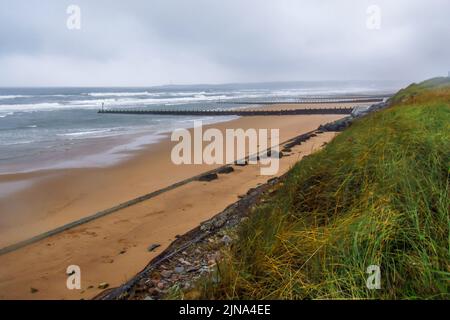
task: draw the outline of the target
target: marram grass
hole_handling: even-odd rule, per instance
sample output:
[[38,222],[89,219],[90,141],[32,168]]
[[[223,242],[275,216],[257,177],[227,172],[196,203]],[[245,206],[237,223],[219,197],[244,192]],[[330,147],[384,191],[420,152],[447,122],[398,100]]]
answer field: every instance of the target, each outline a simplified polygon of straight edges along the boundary
[[[292,168],[286,181],[258,207],[238,232],[238,241],[227,253],[228,257],[220,264],[216,276],[201,284],[201,297],[207,299],[448,299],[450,279],[449,187],[450,149],[450,87],[440,83],[438,87],[415,85],[403,90],[393,99],[394,104],[387,109],[358,120],[321,151],[303,160]],[[375,290],[366,288],[367,268],[371,265],[379,265],[381,272],[381,289]]]

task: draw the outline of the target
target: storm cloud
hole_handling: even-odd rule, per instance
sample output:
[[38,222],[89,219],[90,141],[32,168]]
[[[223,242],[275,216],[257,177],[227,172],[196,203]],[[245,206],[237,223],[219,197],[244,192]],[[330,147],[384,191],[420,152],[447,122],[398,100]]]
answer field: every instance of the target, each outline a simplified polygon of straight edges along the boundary
[[[155,0],[139,1],[75,0],[69,1],[53,0],[0,0],[0,86],[144,86],[174,83],[180,84],[312,80],[396,80],[415,81],[434,76],[445,75],[450,68],[450,25],[449,20],[450,2],[446,0],[414,1],[398,0],[341,0],[306,1],[300,0]],[[81,29],[67,29],[68,5],[77,5],[81,10]],[[379,29],[367,28],[367,22],[372,13],[367,11],[374,4],[381,10]]]

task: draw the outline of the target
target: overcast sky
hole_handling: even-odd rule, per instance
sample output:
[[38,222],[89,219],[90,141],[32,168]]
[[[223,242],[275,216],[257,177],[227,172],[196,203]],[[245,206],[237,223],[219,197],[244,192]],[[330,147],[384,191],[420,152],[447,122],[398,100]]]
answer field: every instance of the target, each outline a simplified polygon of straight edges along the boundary
[[[110,0],[0,0],[0,86],[144,86],[174,83],[178,84],[318,80],[362,80],[366,79],[419,80],[438,75],[446,75],[450,67],[450,0],[372,0],[310,0],[141,0],[114,1]],[[81,29],[67,29],[68,5],[78,5],[81,11]],[[381,10],[381,20],[377,20],[377,13],[367,8],[376,4]]]

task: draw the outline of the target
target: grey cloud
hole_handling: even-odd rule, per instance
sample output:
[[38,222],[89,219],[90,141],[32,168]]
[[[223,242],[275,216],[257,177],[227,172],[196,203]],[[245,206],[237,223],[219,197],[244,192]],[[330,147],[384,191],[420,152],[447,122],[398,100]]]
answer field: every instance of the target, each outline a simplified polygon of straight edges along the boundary
[[[233,82],[243,81],[384,79],[415,80],[446,73],[450,66],[450,44],[447,40],[450,29],[448,18],[450,3],[444,0],[419,1],[357,0],[332,1],[294,0],[160,0],[109,1],[103,0],[42,1],[32,0],[0,0],[0,86],[29,85],[151,85],[172,82],[178,83]],[[71,4],[79,4],[82,14],[82,30],[72,32],[66,28],[66,7]],[[382,11],[381,30],[367,30],[366,25],[366,8],[373,4],[379,5]]]

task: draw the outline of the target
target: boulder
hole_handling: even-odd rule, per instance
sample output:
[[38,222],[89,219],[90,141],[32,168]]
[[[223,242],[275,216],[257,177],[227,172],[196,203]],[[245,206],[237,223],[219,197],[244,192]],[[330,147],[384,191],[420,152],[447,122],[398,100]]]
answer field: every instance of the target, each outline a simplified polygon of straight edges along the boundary
[[160,244],[152,244],[146,249],[150,252],[151,252],[155,250],[157,248],[161,246]]
[[246,160],[242,162],[237,161],[236,160],[234,164],[237,166],[244,166],[248,165],[248,161]]
[[109,287],[109,284],[105,282],[101,283],[98,285],[99,290],[100,289],[105,289]]
[[221,168],[217,170],[217,173],[220,174],[228,174],[234,172],[234,168],[230,166],[226,166],[226,167]]
[[218,179],[218,175],[215,173],[208,173],[210,174],[206,174],[200,177],[198,180],[199,181],[207,182],[212,181]]
[[172,276],[173,272],[169,270],[162,270],[164,271],[160,271],[162,272],[160,273],[163,278],[170,278]]
[[182,266],[177,266],[179,267],[175,267],[174,270],[176,273],[180,274],[185,272],[185,268]]

